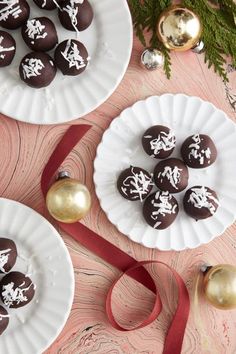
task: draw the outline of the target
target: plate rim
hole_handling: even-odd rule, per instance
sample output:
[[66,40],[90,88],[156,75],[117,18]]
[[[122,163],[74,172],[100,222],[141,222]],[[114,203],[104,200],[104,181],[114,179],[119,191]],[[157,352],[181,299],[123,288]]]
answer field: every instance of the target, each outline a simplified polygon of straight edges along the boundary
[[[127,70],[131,57],[133,46],[133,28],[131,12],[130,12],[128,4],[126,0],[122,0],[122,6],[126,7],[127,14],[127,18],[129,25],[130,29],[127,35],[129,42],[128,46],[126,46],[127,50],[127,58],[119,75],[116,79],[116,81],[112,88],[107,93],[103,98],[99,100],[96,104],[91,111],[91,108],[86,110],[81,114],[75,117],[70,117],[66,120],[64,119],[60,121],[55,121],[51,120],[49,121],[45,121],[35,120],[35,121],[24,119],[21,115],[17,117],[17,115],[9,116],[8,113],[0,108],[0,113],[8,118],[13,119],[17,121],[34,125],[58,125],[63,124],[70,123],[78,119],[80,119],[89,114],[93,112],[100,106],[106,102],[109,98],[116,90],[120,84]],[[1,99],[1,94],[0,97]]]
[[94,173],[93,174],[93,180],[95,187],[95,191],[97,199],[98,198],[100,206],[110,223],[114,225],[120,233],[126,237],[130,240],[135,243],[143,246],[148,249],[156,249],[164,252],[173,251],[177,252],[180,251],[196,249],[197,247],[208,244],[214,239],[222,235],[228,227],[230,227],[236,219],[236,208],[233,214],[233,219],[230,225],[224,227],[220,234],[212,235],[208,241],[204,241],[196,243],[192,248],[188,246],[176,248],[171,246],[167,249],[160,248],[156,246],[154,247],[145,244],[142,241],[138,242],[134,240],[128,235],[123,233],[117,223],[113,223],[108,216],[108,213],[103,209],[102,205],[102,201],[97,192],[98,184],[96,178],[97,174],[96,167],[96,162],[99,158],[99,151],[98,153],[99,148],[104,142],[105,135],[107,134],[114,121],[115,121],[121,117],[124,111],[131,109],[137,105],[147,101],[150,99],[160,99],[164,97],[171,96],[172,98],[176,96],[181,96],[187,99],[191,99],[189,98],[200,100],[198,101],[202,103],[206,103],[210,106],[215,110],[219,111],[227,120],[232,126],[236,132],[236,123],[221,109],[217,107],[212,103],[197,96],[193,95],[188,95],[184,93],[166,93],[159,95],[151,95],[144,99],[139,100],[134,103],[121,111],[121,113],[112,120],[108,128],[104,132],[102,136],[101,140],[96,149],[96,153],[95,158],[93,164]]
[[37,353],[40,354],[42,353],[50,347],[58,337],[62,331],[70,315],[73,303],[75,291],[75,278],[73,265],[71,257],[66,245],[58,231],[55,228],[45,217],[35,210],[28,206],[18,201],[12,199],[0,197],[0,202],[6,203],[14,205],[18,208],[22,208],[27,210],[38,217],[50,228],[52,233],[54,233],[55,237],[64,251],[66,259],[69,265],[70,269],[69,273],[72,280],[70,287],[71,291],[70,298],[67,297],[68,301],[68,306],[67,311],[63,311],[63,320],[61,324],[57,329],[55,335],[48,340],[46,344],[42,347],[37,349]]

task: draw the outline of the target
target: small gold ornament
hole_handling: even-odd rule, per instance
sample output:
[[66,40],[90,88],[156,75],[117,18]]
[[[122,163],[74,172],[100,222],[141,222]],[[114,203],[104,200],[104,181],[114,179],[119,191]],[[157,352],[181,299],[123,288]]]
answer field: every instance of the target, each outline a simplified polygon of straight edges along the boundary
[[226,310],[236,308],[236,267],[231,265],[225,264],[220,264],[213,267],[208,267],[204,273],[203,284],[203,288],[206,298],[211,304],[217,308]]
[[148,70],[152,70],[152,71],[157,69],[163,67],[164,63],[164,57],[163,53],[159,50],[154,48],[146,48],[141,55],[141,62],[142,66],[146,68]]
[[66,223],[73,223],[78,221],[86,215],[90,209],[91,205],[91,198],[90,193],[86,186],[77,180],[71,178],[67,178],[66,179],[67,175],[63,175],[63,178],[60,178],[63,174],[59,174],[60,179],[55,182],[51,187],[48,192],[46,198],[46,203],[48,210],[52,217],[61,222]]
[[160,40],[164,45],[167,49],[178,51],[184,51],[188,50],[197,44],[200,38],[202,32],[202,28],[200,20],[198,16],[191,10],[186,8],[179,5],[173,5],[165,10],[161,15],[158,21],[157,29],[157,33]]

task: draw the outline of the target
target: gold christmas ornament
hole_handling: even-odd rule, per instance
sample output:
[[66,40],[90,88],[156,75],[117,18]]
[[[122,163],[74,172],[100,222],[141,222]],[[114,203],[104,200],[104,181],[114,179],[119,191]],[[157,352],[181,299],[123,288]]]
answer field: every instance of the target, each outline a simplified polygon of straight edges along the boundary
[[213,267],[208,267],[204,273],[203,284],[203,288],[207,301],[217,308],[226,310],[236,308],[236,267],[231,265],[225,264],[220,264]]
[[197,44],[200,38],[202,32],[202,28],[200,20],[198,16],[191,10],[186,8],[179,5],[175,5],[166,9],[161,15],[158,21],[157,29],[157,33],[160,40],[164,45],[167,49],[178,51],[184,51],[188,50],[193,47]]
[[66,223],[73,223],[78,221],[86,215],[90,209],[91,205],[91,198],[90,193],[86,186],[77,180],[70,178],[66,178],[67,176],[65,173],[61,179],[62,173],[59,176],[60,179],[55,182],[51,187],[48,192],[46,198],[46,203],[48,210],[52,217],[61,222]]

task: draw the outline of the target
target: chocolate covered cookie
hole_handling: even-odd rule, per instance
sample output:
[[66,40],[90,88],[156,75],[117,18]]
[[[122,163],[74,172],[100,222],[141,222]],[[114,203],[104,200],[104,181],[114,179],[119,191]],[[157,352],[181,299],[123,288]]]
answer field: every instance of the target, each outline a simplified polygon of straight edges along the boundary
[[143,214],[144,218],[149,225],[156,229],[165,229],[171,225],[174,221],[178,215],[179,209],[177,201],[169,192],[165,191],[157,191],[146,198],[144,202],[143,209]]
[[196,168],[202,168],[207,167],[214,163],[216,159],[217,155],[217,151],[214,143],[211,138],[207,135],[201,134],[196,134],[187,138],[182,145],[181,150],[181,154],[184,161],[189,167]]
[[158,188],[164,191],[168,191],[171,193],[177,193],[183,190],[187,187],[189,175],[187,166],[180,160],[176,158],[170,158],[159,162],[156,166],[154,170],[154,182]]
[[148,196],[152,189],[153,185],[152,176],[145,170],[141,168],[132,166],[124,170],[120,175],[117,181],[117,186],[118,190],[123,197],[131,201],[142,201]]
[[142,138],[142,145],[146,153],[150,156],[158,159],[162,159],[166,158],[171,155],[176,145],[176,138],[172,130],[165,126],[159,125],[155,125],[146,130]]
[[212,216],[217,210],[219,205],[219,201],[215,191],[207,187],[203,186],[194,186],[187,190],[184,197],[183,202],[185,212],[190,216],[196,220],[205,219]]

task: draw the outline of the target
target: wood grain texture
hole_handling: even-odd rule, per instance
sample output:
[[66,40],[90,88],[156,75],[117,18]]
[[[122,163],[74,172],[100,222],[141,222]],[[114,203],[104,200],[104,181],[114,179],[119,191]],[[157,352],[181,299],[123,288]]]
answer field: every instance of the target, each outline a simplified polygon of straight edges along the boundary
[[[73,124],[87,122],[93,125],[93,129],[74,150],[61,168],[71,172],[72,176],[86,183],[92,193],[93,204],[91,212],[84,221],[86,225],[123,250],[139,260],[152,259],[163,261],[174,267],[182,276],[186,282],[191,296],[191,313],[184,340],[183,353],[205,354],[209,353],[220,354],[236,354],[236,311],[221,312],[208,305],[201,296],[196,293],[196,280],[200,265],[206,262],[211,264],[224,263],[236,264],[235,258],[236,248],[236,224],[230,227],[224,234],[207,245],[195,249],[178,252],[163,252],[147,249],[130,241],[110,224],[100,207],[96,197],[92,180],[93,164],[97,146],[101,139],[103,133],[113,119],[124,109],[136,101],[152,95],[158,95],[168,92],[199,96],[203,99],[208,100],[227,113],[232,119],[236,120],[235,108],[236,94],[236,72],[230,72],[230,83],[226,86],[204,63],[203,56],[192,53],[172,53],[173,68],[172,79],[168,82],[162,71],[148,72],[140,68],[139,62],[141,47],[136,39],[131,60],[127,73],[115,93],[101,106],[83,119],[77,120]],[[152,270],[160,284],[160,291],[165,305],[162,314],[154,323],[145,328],[134,332],[125,333],[113,330],[107,321],[104,310],[105,298],[108,289],[118,274],[117,270],[85,249],[67,235],[61,234],[70,252],[74,266],[76,283],[74,303],[69,319],[61,334],[45,353],[84,354],[158,354],[162,352],[164,337],[176,303],[176,293],[174,283],[168,273],[154,266]],[[0,169],[1,173],[0,196],[20,201],[41,213],[53,223],[46,211],[40,188],[40,178],[43,168],[56,144],[68,126],[34,126],[17,122],[1,115],[0,124]],[[114,292],[114,311],[121,322],[128,326],[140,321],[151,307],[153,299],[147,291],[126,279]],[[133,322],[129,322],[131,317]]]

